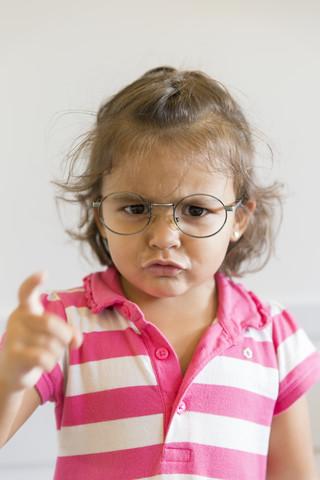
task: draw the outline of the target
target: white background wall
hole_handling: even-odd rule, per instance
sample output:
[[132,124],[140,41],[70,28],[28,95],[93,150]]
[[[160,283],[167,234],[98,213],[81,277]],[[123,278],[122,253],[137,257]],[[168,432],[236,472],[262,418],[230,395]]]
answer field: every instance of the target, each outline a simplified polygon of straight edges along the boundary
[[58,0],[51,2],[44,0],[0,0],[1,98],[0,187],[1,225],[1,310],[7,312],[15,302],[17,286],[24,277],[35,270],[45,268],[50,272],[47,288],[75,285],[92,267],[80,259],[77,248],[69,242],[58,220],[50,180],[59,170],[61,160],[75,136],[90,126],[92,116],[80,112],[94,112],[104,99],[148,69],[163,64],[202,69],[226,84],[243,105],[249,116],[271,141],[275,154],[275,172],[287,185],[290,195],[286,203],[283,226],[278,245],[277,256],[264,271],[248,278],[247,282],[266,297],[273,297],[285,303],[320,307],[319,247],[319,186],[320,166],[319,157],[320,93],[319,40],[320,0],[223,0],[161,0],[116,0]]
[[103,100],[147,70],[162,64],[203,70],[224,83],[242,104],[249,117],[270,139],[275,155],[274,173],[284,181],[290,194],[285,205],[284,220],[278,244],[277,255],[263,271],[244,280],[247,285],[266,298],[276,299],[294,309],[302,323],[315,340],[320,337],[319,177],[320,79],[319,55],[320,35],[320,0],[113,0],[54,0],[0,0],[0,104],[1,108],[0,177],[1,236],[0,241],[0,327],[4,327],[5,318],[15,304],[18,285],[28,275],[38,269],[49,270],[48,288],[63,288],[78,285],[82,277],[98,265],[82,260],[77,248],[67,238],[58,219],[50,179],[59,172],[61,160],[74,137],[90,126],[93,117],[83,112],[94,112]]

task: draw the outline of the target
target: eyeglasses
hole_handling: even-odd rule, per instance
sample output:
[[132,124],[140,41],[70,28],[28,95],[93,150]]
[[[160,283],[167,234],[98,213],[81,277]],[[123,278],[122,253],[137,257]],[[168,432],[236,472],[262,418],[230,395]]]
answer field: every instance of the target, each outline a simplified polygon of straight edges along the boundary
[[122,191],[111,193],[100,200],[93,202],[92,206],[99,209],[99,216],[104,226],[110,231],[119,235],[131,235],[139,233],[147,227],[154,215],[154,211],[155,207],[173,207],[173,220],[177,228],[186,235],[197,238],[203,238],[210,237],[218,233],[224,226],[227,220],[227,212],[234,212],[241,205],[242,199],[236,202],[225,206],[223,202],[214,196],[206,194],[197,194],[189,195],[183,198],[177,203],[151,203],[139,195],[131,192]]

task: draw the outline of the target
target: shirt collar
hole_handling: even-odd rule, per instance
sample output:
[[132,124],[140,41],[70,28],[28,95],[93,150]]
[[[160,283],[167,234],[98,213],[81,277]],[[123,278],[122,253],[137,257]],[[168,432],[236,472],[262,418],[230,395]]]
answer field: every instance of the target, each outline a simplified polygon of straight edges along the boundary
[[254,293],[249,291],[240,283],[235,282],[218,272],[215,277],[217,286],[219,299],[217,316],[220,323],[225,330],[234,338],[241,336],[246,328],[252,327],[259,330],[265,328],[271,321],[270,311],[266,303],[261,302]]
[[119,303],[123,304],[126,300],[123,294],[118,273],[115,267],[111,266],[106,270],[101,272],[97,272],[89,275],[83,279],[83,283],[85,291],[85,295],[90,309],[95,314],[99,313],[104,309]]
[[[225,331],[234,339],[242,335],[243,330],[249,327],[259,329],[264,328],[271,320],[270,312],[266,304],[263,304],[252,292],[248,292],[243,285],[234,282],[220,273],[216,273],[215,278],[219,297],[217,317],[220,324]],[[130,319],[133,320],[143,317],[142,313],[136,305],[125,298],[122,290],[118,273],[115,267],[111,266],[105,271],[91,274],[84,278],[84,285],[85,293],[89,307],[94,314],[98,314],[104,309],[110,307],[115,307],[124,312],[131,311]]]

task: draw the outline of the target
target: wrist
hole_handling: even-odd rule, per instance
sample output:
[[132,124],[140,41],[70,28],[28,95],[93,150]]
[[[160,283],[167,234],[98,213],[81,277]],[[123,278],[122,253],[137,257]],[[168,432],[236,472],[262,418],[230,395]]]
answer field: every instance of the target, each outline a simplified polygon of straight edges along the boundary
[[3,359],[3,355],[1,353],[0,355],[0,391],[2,395],[4,394],[13,395],[15,394],[19,395],[25,391],[25,387],[16,383],[12,381],[12,377],[9,373],[8,371],[8,367]]

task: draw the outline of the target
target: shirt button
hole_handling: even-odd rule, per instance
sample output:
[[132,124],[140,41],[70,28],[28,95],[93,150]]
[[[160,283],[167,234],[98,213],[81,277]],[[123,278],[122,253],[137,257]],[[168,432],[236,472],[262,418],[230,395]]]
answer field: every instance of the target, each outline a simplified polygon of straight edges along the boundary
[[180,414],[184,413],[186,410],[186,404],[182,401],[179,405],[177,409],[177,413]]
[[244,349],[243,350],[243,355],[247,358],[249,359],[253,357],[253,353],[251,349],[250,348],[246,348]]
[[167,358],[169,354],[169,352],[167,348],[163,347],[159,347],[156,351],[155,353],[156,357],[160,360],[163,360]]

